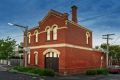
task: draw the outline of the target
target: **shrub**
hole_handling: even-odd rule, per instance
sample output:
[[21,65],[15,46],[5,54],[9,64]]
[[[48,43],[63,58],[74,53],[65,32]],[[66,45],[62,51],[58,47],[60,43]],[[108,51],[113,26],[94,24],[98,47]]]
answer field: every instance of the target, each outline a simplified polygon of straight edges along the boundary
[[101,74],[106,75],[108,74],[108,70],[103,68],[101,69],[95,69],[97,70],[97,74]]
[[87,70],[86,73],[86,75],[96,75],[97,73],[97,71],[95,70]]
[[13,68],[16,70],[22,72],[27,72],[31,70],[33,68],[27,67],[20,67],[18,66]]
[[37,74],[41,76],[43,76],[44,70],[37,68],[34,68],[28,72],[30,73]]
[[86,71],[86,74],[89,75],[107,75],[108,74],[108,70],[103,68],[102,69],[98,69],[90,70]]
[[44,76],[55,76],[55,72],[53,70],[49,69],[44,69]]
[[24,72],[28,73],[37,74],[41,76],[54,76],[55,74],[55,72],[53,70],[49,69],[44,69],[44,70],[39,68],[35,68],[25,67],[21,67],[17,66],[19,67],[14,67],[14,70],[16,70],[20,72]]

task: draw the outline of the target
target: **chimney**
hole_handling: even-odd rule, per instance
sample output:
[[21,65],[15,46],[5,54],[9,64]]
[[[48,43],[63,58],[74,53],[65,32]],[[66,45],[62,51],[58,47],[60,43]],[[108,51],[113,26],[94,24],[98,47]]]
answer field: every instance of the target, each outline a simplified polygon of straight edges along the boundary
[[77,8],[74,4],[71,8],[72,8],[72,22],[73,20],[76,24],[77,22]]

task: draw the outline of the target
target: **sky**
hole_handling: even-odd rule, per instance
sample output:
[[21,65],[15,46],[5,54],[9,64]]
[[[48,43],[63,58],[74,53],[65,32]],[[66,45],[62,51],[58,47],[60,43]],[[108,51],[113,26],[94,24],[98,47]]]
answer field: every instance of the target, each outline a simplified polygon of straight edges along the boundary
[[9,36],[17,41],[17,43],[23,41],[23,32],[24,30],[17,27],[8,25],[9,21],[11,23],[19,24],[25,26],[29,26],[29,28],[31,28],[37,26],[39,21],[43,19],[43,17],[47,15],[47,13],[50,9],[54,9],[55,10],[63,13],[67,12],[69,15],[69,20],[71,20],[71,7],[72,5],[76,5],[78,7],[77,11],[77,15],[79,24],[84,26],[89,29],[93,31],[93,45],[94,47],[103,43],[106,43],[106,40],[102,39],[102,35],[111,33],[116,35],[111,36],[112,40],[110,40],[110,44],[116,44],[120,45],[120,0],[0,0],[0,39],[4,38],[4,39],[8,36]]

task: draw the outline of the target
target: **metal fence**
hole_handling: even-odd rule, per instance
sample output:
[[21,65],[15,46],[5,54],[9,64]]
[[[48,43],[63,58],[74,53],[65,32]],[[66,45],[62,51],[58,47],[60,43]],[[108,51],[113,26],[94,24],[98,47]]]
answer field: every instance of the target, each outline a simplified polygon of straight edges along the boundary
[[0,62],[0,64],[6,65],[17,66],[23,66],[23,59],[15,59],[5,60],[1,59]]

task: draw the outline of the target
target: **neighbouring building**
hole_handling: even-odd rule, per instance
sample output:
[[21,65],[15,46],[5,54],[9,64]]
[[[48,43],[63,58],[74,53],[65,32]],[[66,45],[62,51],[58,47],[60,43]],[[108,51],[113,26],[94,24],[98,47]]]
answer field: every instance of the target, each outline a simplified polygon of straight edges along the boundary
[[[77,8],[75,5],[71,7],[72,9],[72,20],[69,20],[68,17],[68,13],[61,13],[54,10],[50,10],[46,16],[40,21],[38,26],[28,30],[28,43],[30,50],[30,51],[27,57],[28,57],[27,62],[28,62],[28,66],[35,66],[41,68],[48,68],[52,69],[60,74],[73,74],[84,73],[86,70],[91,69],[103,67],[105,67],[105,62],[106,62],[105,58],[105,54],[103,52],[95,50],[92,47],[92,31],[78,24],[77,15]],[[26,39],[24,37],[24,47],[25,45],[25,41]]]

